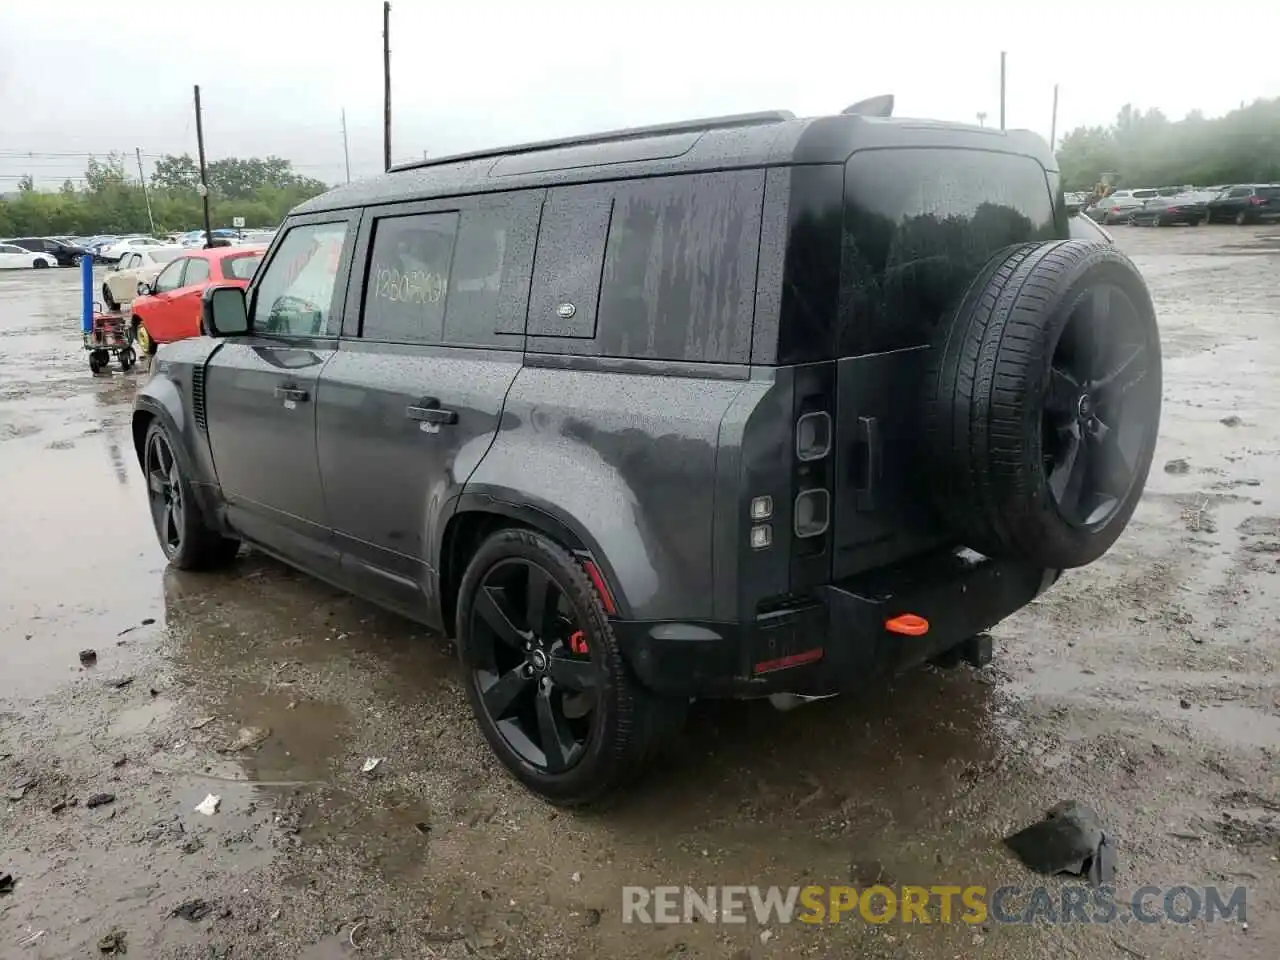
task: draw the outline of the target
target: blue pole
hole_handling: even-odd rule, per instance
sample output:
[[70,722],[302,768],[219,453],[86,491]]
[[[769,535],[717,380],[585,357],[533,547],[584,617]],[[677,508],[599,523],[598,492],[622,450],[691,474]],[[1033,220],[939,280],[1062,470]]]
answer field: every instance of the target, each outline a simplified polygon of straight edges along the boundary
[[82,300],[82,329],[85,334],[93,333],[94,304],[93,255],[87,252],[81,258]]

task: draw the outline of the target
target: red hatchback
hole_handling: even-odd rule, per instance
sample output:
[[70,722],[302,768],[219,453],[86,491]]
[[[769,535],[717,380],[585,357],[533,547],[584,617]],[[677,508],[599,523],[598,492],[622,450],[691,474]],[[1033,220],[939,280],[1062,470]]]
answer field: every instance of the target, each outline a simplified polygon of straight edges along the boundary
[[241,246],[194,250],[168,264],[133,302],[131,308],[135,337],[143,354],[153,354],[158,344],[199,336],[201,331],[201,297],[204,289],[213,284],[247,286],[267,248],[259,246]]

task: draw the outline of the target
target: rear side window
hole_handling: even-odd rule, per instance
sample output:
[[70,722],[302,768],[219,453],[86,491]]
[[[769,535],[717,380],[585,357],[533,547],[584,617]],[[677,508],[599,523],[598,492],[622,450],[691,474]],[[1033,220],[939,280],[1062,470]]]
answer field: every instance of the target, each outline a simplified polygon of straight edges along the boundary
[[600,353],[606,356],[743,363],[749,360],[760,226],[763,177],[756,172],[732,172],[636,181],[621,188],[616,196],[606,251],[599,306],[598,337]]
[[1252,188],[1244,187],[1230,189],[1225,196],[1229,198],[1235,198],[1248,197],[1253,193]]
[[1133,196],[1138,199],[1149,199],[1157,196],[1159,191],[1152,189],[1145,189],[1143,190],[1137,190],[1133,191]]
[[1259,198],[1271,199],[1280,198],[1280,187],[1266,187],[1257,189],[1256,194]]
[[261,255],[228,257],[223,262],[223,272],[227,278],[242,280],[250,280],[262,259]]
[[543,214],[528,319],[529,349],[535,352],[568,352],[627,358],[736,363],[749,361],[764,182],[763,171],[745,170],[561,188],[551,194]]
[[186,274],[184,280],[184,286],[188,286],[205,282],[209,279],[210,273],[210,268],[207,260],[197,258],[193,258],[188,262]]
[[450,212],[382,218],[375,224],[370,267],[365,287],[362,336],[366,339],[410,343],[438,343],[442,337],[449,275],[458,223],[458,213]]
[[1055,239],[1057,235],[1052,198],[1043,168],[1033,158],[975,150],[909,148],[857,152],[846,164],[837,356],[877,353],[929,343],[940,320],[991,256],[1003,247],[1023,242]]

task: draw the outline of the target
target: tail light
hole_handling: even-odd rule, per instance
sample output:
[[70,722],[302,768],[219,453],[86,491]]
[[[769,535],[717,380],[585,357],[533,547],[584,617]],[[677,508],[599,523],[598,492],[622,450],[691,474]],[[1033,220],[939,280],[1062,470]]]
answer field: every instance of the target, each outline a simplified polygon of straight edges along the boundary
[[1175,214],[1180,212],[1180,208],[1176,207],[1168,207],[1166,212],[1171,214]]
[[1249,205],[1260,206],[1266,203],[1266,199],[1258,196],[1253,196],[1249,198]]
[[830,492],[824,488],[813,488],[801,492],[796,498],[794,506],[793,521],[795,535],[800,538],[816,537],[825,533],[830,523]]

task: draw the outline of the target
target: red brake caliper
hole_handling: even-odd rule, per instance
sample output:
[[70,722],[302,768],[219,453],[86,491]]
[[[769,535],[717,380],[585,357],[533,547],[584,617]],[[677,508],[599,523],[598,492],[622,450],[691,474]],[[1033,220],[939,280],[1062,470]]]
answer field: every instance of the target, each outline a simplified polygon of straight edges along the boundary
[[587,641],[583,630],[577,630],[571,634],[569,641],[570,649],[574,654],[587,655],[589,652]]

